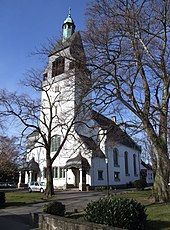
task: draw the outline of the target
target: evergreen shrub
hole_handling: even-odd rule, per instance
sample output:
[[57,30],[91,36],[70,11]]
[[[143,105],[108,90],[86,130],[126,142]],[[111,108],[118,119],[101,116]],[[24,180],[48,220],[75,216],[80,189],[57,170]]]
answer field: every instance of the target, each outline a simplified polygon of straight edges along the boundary
[[147,187],[146,179],[138,179],[140,180],[136,180],[134,183],[134,187],[138,190],[144,190],[145,187]]
[[130,230],[144,230],[145,228],[147,216],[145,212],[145,207],[136,201],[132,199],[120,198],[103,198],[96,201],[89,203],[86,208],[84,217],[86,221],[92,222],[100,224],[104,224],[110,226],[122,228]]
[[43,210],[43,212],[54,215],[63,216],[65,215],[65,205],[60,202],[55,201],[53,202],[48,203],[50,204],[44,205]]
[[4,192],[0,192],[0,207],[3,207],[5,204],[5,193]]

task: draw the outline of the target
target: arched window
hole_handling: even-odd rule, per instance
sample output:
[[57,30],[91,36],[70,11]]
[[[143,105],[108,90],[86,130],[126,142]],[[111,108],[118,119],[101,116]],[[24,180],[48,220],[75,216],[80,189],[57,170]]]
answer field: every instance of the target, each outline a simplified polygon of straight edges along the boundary
[[115,167],[119,167],[119,157],[118,150],[119,149],[115,148],[113,150],[113,157],[114,165]]
[[51,142],[51,152],[53,152],[57,151],[60,145],[60,140],[61,142],[60,138],[61,139],[59,135],[56,135],[52,137]]
[[133,158],[133,160],[134,172],[135,177],[137,174],[136,161],[136,155],[134,153]]
[[128,176],[129,175],[129,171],[128,158],[128,153],[127,150],[124,154],[125,170],[125,175]]

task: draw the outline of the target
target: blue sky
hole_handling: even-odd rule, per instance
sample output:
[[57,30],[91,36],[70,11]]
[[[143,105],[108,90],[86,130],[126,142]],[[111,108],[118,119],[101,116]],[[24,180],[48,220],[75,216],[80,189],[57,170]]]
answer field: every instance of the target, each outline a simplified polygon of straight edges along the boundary
[[71,7],[71,14],[74,21],[76,25],[76,31],[85,29],[85,11],[87,4],[91,0],[0,0],[0,74],[1,84],[0,88],[6,88],[11,91],[20,91],[21,87],[18,83],[20,79],[24,78],[24,73],[31,68],[39,67],[43,64],[41,60],[36,56],[29,55],[37,48],[40,48],[42,44],[46,43],[48,38],[55,37],[60,37],[62,24],[68,14],[69,7]]

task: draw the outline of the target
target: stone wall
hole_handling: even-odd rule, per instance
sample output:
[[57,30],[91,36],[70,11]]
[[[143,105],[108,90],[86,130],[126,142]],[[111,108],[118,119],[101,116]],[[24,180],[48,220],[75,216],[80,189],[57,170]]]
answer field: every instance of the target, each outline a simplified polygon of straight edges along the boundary
[[86,222],[81,220],[68,218],[57,216],[41,213],[39,213],[38,216],[34,217],[34,218],[38,219],[35,221],[38,221],[38,225],[39,229],[44,230],[122,230],[122,229],[114,227],[110,227],[103,225],[92,223]]

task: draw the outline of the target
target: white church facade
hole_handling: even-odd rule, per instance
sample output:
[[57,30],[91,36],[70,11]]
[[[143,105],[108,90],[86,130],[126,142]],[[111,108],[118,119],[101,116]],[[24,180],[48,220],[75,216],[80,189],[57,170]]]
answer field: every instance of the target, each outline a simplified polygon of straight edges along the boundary
[[[69,12],[68,18],[64,21],[63,28],[63,39],[50,54],[48,64],[44,74],[43,85],[44,89],[41,96],[42,110],[40,116],[41,120],[46,119],[51,115],[50,111],[52,110],[53,118],[51,126],[52,137],[51,146],[51,157],[61,147],[60,153],[54,161],[52,166],[53,170],[53,180],[54,188],[65,189],[73,187],[83,190],[88,186],[92,188],[104,186],[115,187],[120,186],[124,186],[140,178],[141,149],[116,123],[116,122],[93,110],[91,105],[92,93],[90,90],[90,84],[88,78],[89,73],[85,68],[85,64],[86,60],[80,33],[75,31],[75,25]],[[28,168],[25,172],[25,179],[24,183],[27,184],[33,181],[42,181],[46,182],[46,161],[45,150],[38,142],[39,136],[36,131],[27,136],[29,141],[27,157]],[[45,126],[40,124],[40,128],[45,130]],[[48,106],[49,100],[52,107]],[[61,148],[64,138],[66,139]],[[35,148],[30,148],[33,144]]]

